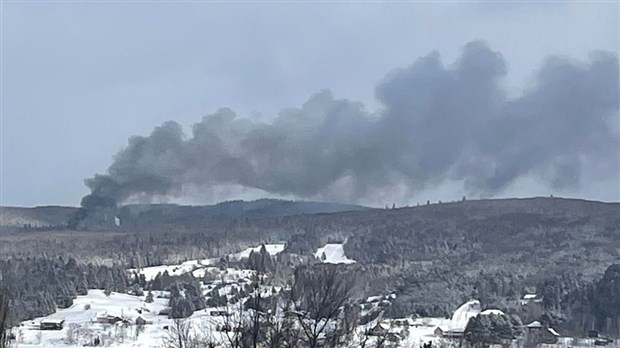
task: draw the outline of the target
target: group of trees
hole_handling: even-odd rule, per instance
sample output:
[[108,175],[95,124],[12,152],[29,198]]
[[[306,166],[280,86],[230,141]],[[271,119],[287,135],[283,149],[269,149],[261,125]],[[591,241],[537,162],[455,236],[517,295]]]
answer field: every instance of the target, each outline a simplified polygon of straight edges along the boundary
[[10,304],[12,315],[10,319],[14,323],[36,317],[45,316],[55,312],[57,308],[62,308],[70,306],[77,295],[85,295],[89,289],[106,289],[111,291],[124,292],[128,289],[130,283],[124,268],[89,264],[78,264],[75,259],[51,258],[42,257],[38,258],[15,258],[7,260],[0,260],[0,279],[2,279],[2,289]]
[[[620,328],[618,324],[620,320],[620,264],[614,264],[609,267],[600,281],[597,282],[594,288],[593,299],[593,306],[592,310],[597,322],[597,329],[607,331],[614,331],[613,334],[618,335]],[[607,320],[611,318],[612,324],[608,329]]]
[[473,348],[481,348],[490,346],[492,344],[500,344],[504,342],[509,342],[517,336],[521,334],[522,330],[522,323],[518,317],[511,317],[501,314],[490,314],[486,315],[479,315],[470,319],[464,332],[466,340],[471,344]]
[[9,305],[8,296],[0,290],[0,348],[8,348],[9,332],[11,326],[9,318]]

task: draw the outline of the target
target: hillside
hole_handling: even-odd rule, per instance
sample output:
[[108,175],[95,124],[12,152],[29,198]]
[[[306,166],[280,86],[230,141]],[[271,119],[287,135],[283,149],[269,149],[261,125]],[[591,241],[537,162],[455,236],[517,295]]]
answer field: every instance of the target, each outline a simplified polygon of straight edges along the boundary
[[27,229],[48,228],[54,227],[58,228],[66,226],[68,220],[71,215],[75,213],[78,209],[73,207],[55,206],[21,207],[14,207],[0,206],[0,227],[11,228],[22,228],[26,227]]
[[0,256],[68,255],[76,258],[79,263],[98,262],[128,268],[136,268],[182,263],[189,260],[212,257],[218,259],[228,254],[263,243],[287,243],[279,259],[285,269],[299,265],[306,260],[315,260],[315,255],[326,255],[324,262],[333,263],[358,274],[367,295],[393,293],[397,295],[389,316],[445,316],[457,306],[473,298],[480,300],[485,306],[519,314],[524,321],[536,320],[540,314],[523,313],[518,300],[526,293],[536,293],[544,298],[544,312],[556,319],[555,326],[570,332],[579,332],[593,325],[592,290],[595,283],[609,266],[620,261],[620,204],[558,198],[474,200],[391,209],[370,209],[330,213],[269,216],[275,212],[290,211],[290,203],[257,201],[253,204],[230,202],[208,208],[182,207],[166,205],[124,207],[121,227],[112,232],[56,231],[18,234],[0,237],[0,243],[10,244],[13,248],[0,249]]
[[[197,224],[206,223],[213,220],[223,220],[237,218],[265,218],[304,214],[329,213],[347,211],[365,210],[369,208],[357,205],[322,202],[278,200],[279,199],[260,199],[253,201],[232,201],[224,202],[213,205],[201,205],[195,206],[171,204],[135,204],[123,206],[116,210],[111,211],[87,213],[84,219],[77,227],[81,229],[103,230],[117,227],[113,218],[118,217],[125,227],[141,227],[157,225],[165,223],[180,224]],[[24,230],[61,229],[71,225],[71,221],[81,209],[73,207],[47,206],[27,208],[21,207],[4,207],[0,207],[1,217],[0,228],[14,230]]]
[[271,199],[262,199],[253,201],[228,201],[213,205],[195,206],[189,206],[169,204],[131,205],[123,206],[117,214],[124,226],[129,225],[137,226],[154,225],[165,223],[191,224],[202,223],[212,220],[221,220],[241,218],[255,219],[260,218],[268,218],[304,214],[331,213],[346,211],[356,211],[369,209],[359,205],[304,201],[294,201]]

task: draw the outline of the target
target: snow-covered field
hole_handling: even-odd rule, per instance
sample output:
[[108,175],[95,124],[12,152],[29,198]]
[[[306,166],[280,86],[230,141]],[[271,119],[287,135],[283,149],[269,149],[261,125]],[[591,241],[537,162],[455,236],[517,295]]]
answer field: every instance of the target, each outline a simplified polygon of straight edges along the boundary
[[[315,253],[315,257],[321,259],[323,263],[329,263],[336,264],[340,263],[349,264],[357,262],[346,257],[342,243],[328,243],[323,247],[319,248]],[[322,258],[324,254],[325,258]]]
[[[145,303],[145,296],[136,296],[112,293],[108,298],[102,290],[90,290],[87,296],[80,296],[74,301],[74,305],[46,317],[24,322],[14,330],[18,340],[18,347],[32,348],[37,347],[80,347],[92,344],[97,336],[101,340],[101,346],[125,348],[126,347],[165,347],[164,343],[169,331],[164,328],[172,328],[173,320],[158,314],[160,310],[167,308],[167,298],[155,298],[154,303]],[[382,326],[393,333],[402,334],[403,330],[407,331],[405,338],[401,343],[401,347],[419,347],[420,343],[439,339],[433,334],[436,327],[449,325],[451,320],[440,318],[420,318],[416,319],[383,320]],[[226,308],[208,308],[197,312],[186,320],[191,326],[193,332],[208,336],[215,342],[225,340],[223,334],[215,329],[224,323],[224,318],[216,315],[210,315],[217,311],[222,311]],[[63,331],[39,330],[40,320],[65,320]],[[105,315],[117,316],[125,319],[128,323],[105,324],[97,323],[97,318]],[[139,316],[148,322],[140,332],[135,322]],[[360,327],[360,338],[368,327]],[[154,292],[155,296],[167,294],[164,292]],[[398,324],[407,322],[406,328]]]
[[[167,271],[170,276],[178,276],[183,274],[192,272],[195,277],[202,277],[207,271],[207,269],[212,267],[220,260],[217,258],[208,258],[204,259],[187,261],[177,265],[165,265],[148,267],[137,269],[128,269],[131,273],[135,272],[139,274],[143,274],[147,280],[151,280],[155,278],[159,272],[162,274]],[[229,259],[233,261],[238,261],[244,258],[248,258],[252,251],[257,252],[261,251],[262,245],[251,247],[240,252],[228,255]],[[283,243],[277,243],[273,244],[264,244],[267,252],[271,255],[276,255],[284,250],[286,245]]]
[[[122,347],[157,347],[161,346],[164,325],[170,325],[170,320],[163,316],[158,315],[159,311],[166,308],[168,299],[155,298],[153,303],[144,303],[145,297],[140,297],[124,294],[112,293],[108,298],[102,290],[90,290],[86,296],[78,296],[71,307],[59,310],[55,313],[46,317],[24,322],[19,327],[14,329],[17,339],[18,347],[80,347],[94,342],[95,338],[99,337],[103,345],[108,345]],[[40,320],[58,319],[65,321],[63,330],[39,330]],[[123,327],[122,323],[112,324],[105,324],[97,323],[97,317],[106,315],[117,316],[129,321],[131,325]],[[153,324],[144,326],[144,332],[138,334],[135,321],[139,316]],[[160,293],[154,292],[155,297]]]

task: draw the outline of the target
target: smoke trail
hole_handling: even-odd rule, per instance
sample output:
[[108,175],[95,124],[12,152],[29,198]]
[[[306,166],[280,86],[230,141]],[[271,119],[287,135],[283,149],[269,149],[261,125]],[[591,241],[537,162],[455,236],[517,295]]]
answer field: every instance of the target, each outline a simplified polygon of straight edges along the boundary
[[585,63],[558,57],[549,57],[537,73],[535,85],[516,98],[508,98],[501,85],[508,67],[500,53],[492,50],[485,43],[476,41],[466,44],[459,59],[450,66],[443,65],[438,52],[419,58],[409,67],[391,72],[377,85],[376,94],[383,107],[381,114],[372,118],[361,103],[334,98],[329,91],[318,92],[299,108],[283,110],[272,123],[257,123],[237,117],[231,109],[222,109],[193,125],[191,135],[184,135],[180,125],[171,121],[157,127],[149,136],[132,136],[127,147],[117,154],[106,174],[99,174],[85,181],[92,192],[81,201],[84,208],[111,207],[133,196],[175,195],[188,185],[206,186],[233,184],[279,194],[306,197],[324,194],[346,201],[354,201],[365,197],[375,190],[402,185],[413,192],[439,184],[447,179],[463,180],[469,192],[491,194],[500,192],[522,175],[536,175],[554,188],[573,188],[580,184],[583,165],[597,164],[600,177],[617,177],[620,170],[618,128],[619,92],[618,57],[612,53],[594,52]]

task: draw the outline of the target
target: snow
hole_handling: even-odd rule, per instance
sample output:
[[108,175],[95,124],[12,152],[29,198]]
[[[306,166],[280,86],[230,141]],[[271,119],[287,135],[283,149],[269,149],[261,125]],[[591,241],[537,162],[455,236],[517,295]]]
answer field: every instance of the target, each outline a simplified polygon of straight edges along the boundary
[[[356,263],[356,261],[346,257],[342,243],[328,243],[323,247],[318,249],[315,254],[315,257],[321,259],[323,263],[342,264],[349,264]],[[325,259],[322,258],[323,254],[325,254]]]
[[[139,297],[123,294],[112,293],[108,298],[101,290],[90,290],[86,296],[78,296],[71,307],[64,309],[60,309],[55,313],[46,317],[24,322],[16,329],[19,347],[63,347],[68,346],[65,341],[69,331],[79,332],[79,336],[73,346],[81,346],[92,341],[96,337],[105,338],[109,334],[113,336],[124,330],[117,325],[96,323],[96,318],[102,313],[113,313],[133,323],[140,316],[148,321],[152,321],[154,325],[146,325],[145,330],[139,337],[140,342],[142,347],[155,347],[161,345],[162,326],[157,324],[169,322],[167,318],[157,315],[159,311],[167,307],[167,299],[155,298],[153,303],[144,303],[145,296]],[[60,322],[64,320],[64,330],[39,330],[39,322]],[[135,325],[131,325],[126,331],[127,336],[135,335]],[[131,347],[136,342],[125,342],[114,346],[125,347]],[[125,341],[131,341],[127,337]],[[160,294],[157,291],[154,295]]]
[[[113,293],[108,298],[102,290],[89,290],[87,295],[77,297],[71,307],[59,310],[51,315],[22,323],[19,327],[14,329],[20,348],[49,347],[79,347],[92,344],[95,337],[99,337],[103,346],[108,346],[122,348],[131,347],[158,348],[164,346],[164,340],[170,332],[163,328],[173,326],[173,320],[157,314],[167,308],[169,292],[163,291],[153,291],[154,303],[145,303],[146,296],[137,296]],[[223,342],[224,338],[222,333],[215,329],[225,323],[226,318],[211,314],[231,311],[228,307],[210,307],[195,312],[185,321],[191,324],[191,331],[198,335],[207,335],[217,342]],[[239,289],[242,284],[228,282],[250,277],[255,273],[251,270],[229,268],[221,271],[213,284],[203,286],[203,291],[208,292],[214,285],[227,284],[217,291],[230,297],[233,288]],[[58,322],[65,321],[63,330],[39,330],[41,321]],[[116,324],[98,323],[97,318],[106,316],[119,317],[130,324],[124,327],[121,321]],[[139,332],[135,323],[138,316],[147,321],[143,332]],[[272,287],[266,287],[261,291],[264,298],[272,293]],[[71,332],[74,336],[73,342],[68,340]],[[282,289],[278,287],[273,287],[277,291]]]
[[535,294],[525,294],[523,297],[523,299],[533,299],[537,298],[537,295]]
[[[230,255],[230,259],[236,260],[240,260],[243,258],[249,258],[251,252],[253,251],[256,253],[260,252],[262,245],[258,246],[252,247],[246,249],[238,253]],[[286,244],[284,243],[277,243],[275,244],[264,244],[266,250],[268,254],[273,256],[278,254],[285,250]]]
[[538,321],[533,321],[533,322],[527,325],[526,327],[529,328],[541,328],[542,326],[542,324]]
[[552,328],[548,328],[548,330],[552,335],[556,336],[560,336],[559,333]]
[[367,298],[366,301],[368,303],[376,302],[381,300],[385,297],[381,296],[371,296]]
[[479,300],[470,300],[464,304],[459,307],[454,313],[451,320],[449,325],[449,329],[453,331],[464,331],[470,319],[478,315],[481,311],[481,306]]
[[151,280],[155,278],[158,273],[163,273],[167,270],[170,276],[178,276],[187,273],[191,272],[204,266],[209,266],[215,264],[217,261],[217,259],[203,259],[201,260],[193,260],[184,262],[179,265],[166,265],[147,267],[140,269],[129,269],[128,271],[132,273],[136,272],[139,274],[143,274],[147,280]]
[[480,315],[500,315],[504,316],[506,314],[502,311],[497,309],[487,309],[481,312],[480,311]]
[[[187,273],[191,273],[196,277],[200,278],[204,276],[210,266],[214,266],[220,260],[217,258],[207,258],[205,259],[185,261],[179,265],[166,265],[147,267],[140,269],[129,269],[130,272],[136,272],[139,274],[143,274],[147,280],[151,280],[155,278],[158,273],[168,272],[170,276],[178,276]],[[251,252],[260,252],[261,246],[250,247],[238,253],[228,255],[229,259],[237,261],[243,258],[248,258]],[[274,244],[264,244],[267,252],[271,255],[276,255],[281,252],[284,251],[286,244],[282,243],[276,243]]]

